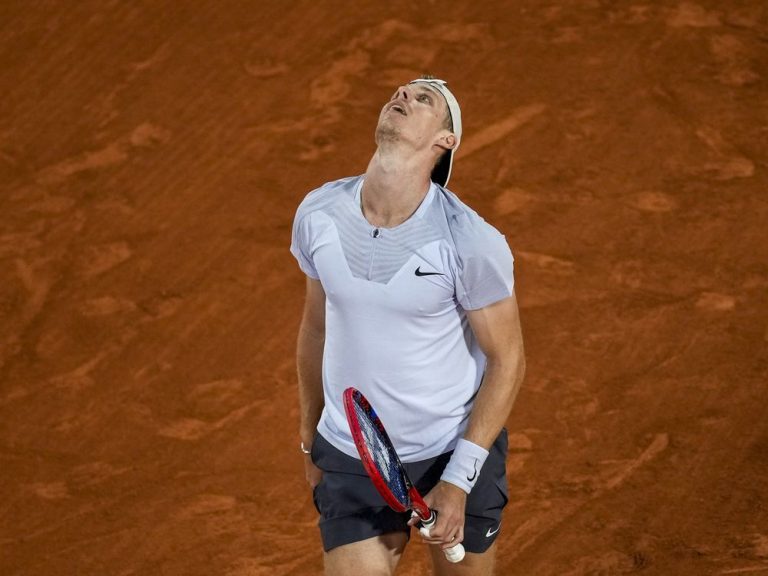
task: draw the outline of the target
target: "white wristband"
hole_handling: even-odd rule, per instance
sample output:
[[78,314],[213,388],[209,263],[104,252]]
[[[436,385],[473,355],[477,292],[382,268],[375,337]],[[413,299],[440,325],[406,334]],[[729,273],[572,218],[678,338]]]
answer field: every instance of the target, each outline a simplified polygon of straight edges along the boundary
[[485,461],[489,454],[489,451],[476,444],[462,438],[458,442],[450,459],[441,476],[441,480],[455,485],[461,488],[469,495],[476,482]]

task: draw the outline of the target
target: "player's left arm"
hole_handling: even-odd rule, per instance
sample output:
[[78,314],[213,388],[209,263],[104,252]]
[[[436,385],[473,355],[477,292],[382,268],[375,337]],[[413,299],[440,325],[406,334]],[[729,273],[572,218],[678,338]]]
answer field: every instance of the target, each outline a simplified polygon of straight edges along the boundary
[[[514,293],[509,297],[480,309],[467,312],[470,325],[479,344],[487,359],[484,378],[474,402],[464,439],[486,450],[490,449],[507,420],[524,377],[525,363],[522,334],[516,297]],[[463,527],[467,492],[460,487],[442,479],[428,495],[427,503],[439,511],[438,522],[427,541],[442,544],[443,549],[463,540]]]
[[484,378],[474,402],[467,429],[463,438],[488,450],[493,444],[507,420],[523,380],[525,371],[525,361],[522,334],[516,297],[513,292],[513,295],[492,305],[473,311],[467,311],[467,316],[474,334],[487,359]]

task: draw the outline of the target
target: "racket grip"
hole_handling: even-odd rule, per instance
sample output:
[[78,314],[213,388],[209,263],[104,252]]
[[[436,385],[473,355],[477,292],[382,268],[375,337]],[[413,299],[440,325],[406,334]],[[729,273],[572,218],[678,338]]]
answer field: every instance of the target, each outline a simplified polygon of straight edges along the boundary
[[[454,546],[443,551],[447,560],[452,563],[457,563],[462,561],[465,556],[465,550],[462,544],[459,543]],[[421,521],[421,525],[419,530],[421,535],[430,538],[430,530],[436,522],[437,515],[434,511],[430,511],[431,513],[429,518]]]

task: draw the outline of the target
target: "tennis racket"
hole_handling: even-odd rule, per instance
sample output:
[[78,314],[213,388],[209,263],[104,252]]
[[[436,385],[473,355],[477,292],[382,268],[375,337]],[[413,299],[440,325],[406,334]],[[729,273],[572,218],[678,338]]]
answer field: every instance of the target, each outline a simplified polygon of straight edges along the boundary
[[[420,518],[422,526],[428,532],[436,523],[436,513],[428,508],[422,497],[410,481],[380,419],[363,394],[351,386],[344,391],[343,398],[346,415],[354,441],[365,469],[376,488],[389,506],[398,513],[410,510]],[[461,543],[444,550],[446,558],[454,564],[464,559],[465,551]]]

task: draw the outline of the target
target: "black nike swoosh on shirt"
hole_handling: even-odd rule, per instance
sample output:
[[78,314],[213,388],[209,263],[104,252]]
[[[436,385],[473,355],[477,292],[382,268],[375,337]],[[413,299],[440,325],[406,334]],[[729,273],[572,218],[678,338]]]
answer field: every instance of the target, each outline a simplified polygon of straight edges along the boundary
[[444,275],[443,273],[433,272],[421,272],[420,269],[420,265],[415,271],[415,275],[418,276],[440,275]]

